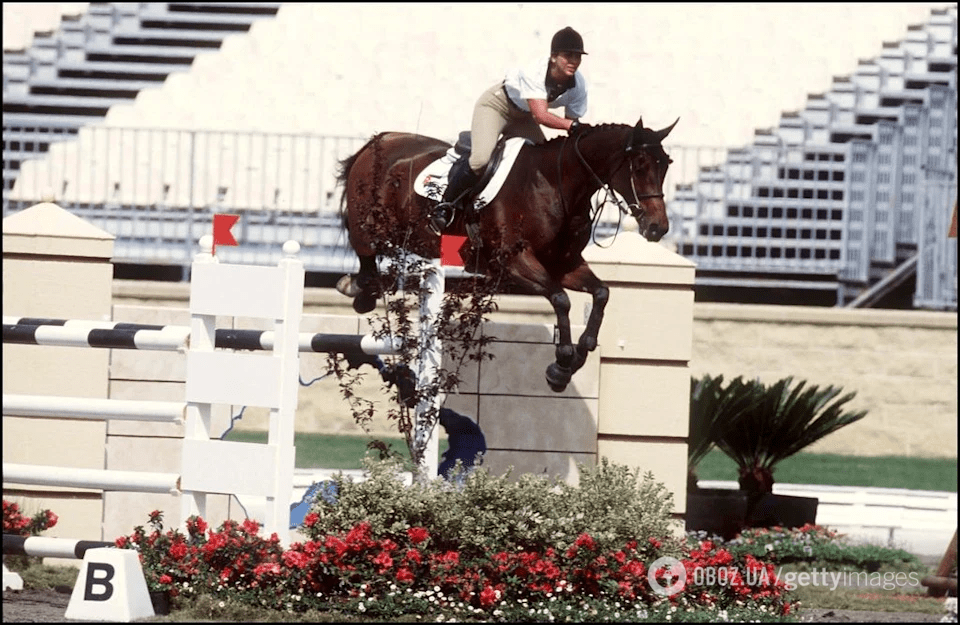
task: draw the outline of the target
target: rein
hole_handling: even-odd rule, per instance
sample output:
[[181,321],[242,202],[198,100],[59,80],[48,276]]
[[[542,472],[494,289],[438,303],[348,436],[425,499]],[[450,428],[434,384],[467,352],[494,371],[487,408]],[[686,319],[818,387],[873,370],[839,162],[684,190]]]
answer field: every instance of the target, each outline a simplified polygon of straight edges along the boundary
[[[600,216],[602,206],[608,202],[609,198],[613,198],[621,214],[618,223],[617,232],[619,232],[623,217],[629,215],[638,220],[642,214],[640,200],[652,198],[664,198],[664,193],[654,193],[638,194],[634,181],[634,161],[629,158],[623,159],[629,163],[630,171],[630,182],[634,203],[624,203],[610,185],[599,177],[583,156],[579,148],[580,135],[574,139],[573,145],[574,151],[580,162],[593,178],[600,188],[605,191],[605,199],[599,203],[591,216],[592,230],[596,232],[595,228]],[[643,149],[652,147],[656,144],[643,144],[636,146],[627,146],[624,153],[628,155],[636,148]],[[623,160],[610,175],[615,174],[618,169],[623,166]],[[561,158],[558,158],[558,173],[559,175]],[[563,198],[561,193],[561,205],[563,205]],[[562,158],[562,149],[559,154]]]

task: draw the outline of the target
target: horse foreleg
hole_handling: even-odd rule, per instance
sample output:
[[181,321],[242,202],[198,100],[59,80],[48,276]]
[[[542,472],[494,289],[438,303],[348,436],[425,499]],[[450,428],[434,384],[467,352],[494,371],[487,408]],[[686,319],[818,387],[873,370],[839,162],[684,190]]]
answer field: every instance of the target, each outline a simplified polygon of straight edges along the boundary
[[575,352],[572,359],[571,368],[574,373],[583,366],[590,352],[596,349],[598,342],[598,337],[604,314],[604,310],[609,298],[609,289],[592,271],[585,262],[564,277],[560,284],[566,288],[590,293],[592,297],[592,305],[585,329],[578,340]]
[[575,351],[572,342],[572,336],[569,317],[570,305],[569,296],[560,288],[549,295],[548,299],[553,307],[557,318],[558,342],[555,353],[556,361],[548,366],[545,374],[546,379],[552,390],[559,392],[563,391],[570,380],[574,371]]

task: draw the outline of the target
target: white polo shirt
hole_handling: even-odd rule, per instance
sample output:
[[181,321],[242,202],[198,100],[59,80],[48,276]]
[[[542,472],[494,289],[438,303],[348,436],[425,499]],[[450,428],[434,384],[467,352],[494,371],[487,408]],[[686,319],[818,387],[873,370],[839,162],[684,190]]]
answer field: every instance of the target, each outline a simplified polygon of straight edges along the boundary
[[[524,111],[530,111],[527,99],[535,99],[548,100],[547,75],[550,57],[546,56],[538,59],[521,67],[513,68],[506,73],[504,85],[508,96],[514,104]],[[585,115],[587,108],[587,92],[585,80],[581,73],[577,71],[574,76],[575,85],[547,104],[549,109],[565,107],[565,117],[578,119]]]

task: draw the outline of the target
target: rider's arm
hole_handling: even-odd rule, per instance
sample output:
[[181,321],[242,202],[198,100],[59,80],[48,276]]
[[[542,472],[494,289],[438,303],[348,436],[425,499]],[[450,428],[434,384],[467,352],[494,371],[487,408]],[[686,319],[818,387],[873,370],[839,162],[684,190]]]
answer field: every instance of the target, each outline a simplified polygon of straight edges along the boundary
[[574,120],[562,118],[552,113],[548,110],[547,101],[543,99],[526,99],[534,120],[539,124],[551,128],[561,130],[569,130]]

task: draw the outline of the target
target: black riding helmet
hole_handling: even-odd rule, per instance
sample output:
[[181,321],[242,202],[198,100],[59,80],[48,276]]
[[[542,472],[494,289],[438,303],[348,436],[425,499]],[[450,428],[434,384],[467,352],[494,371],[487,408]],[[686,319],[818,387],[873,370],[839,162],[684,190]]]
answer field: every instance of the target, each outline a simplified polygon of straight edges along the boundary
[[583,54],[588,54],[583,49],[583,40],[580,34],[569,26],[556,32],[551,41],[551,55],[555,55],[559,52],[567,51],[576,52]]

